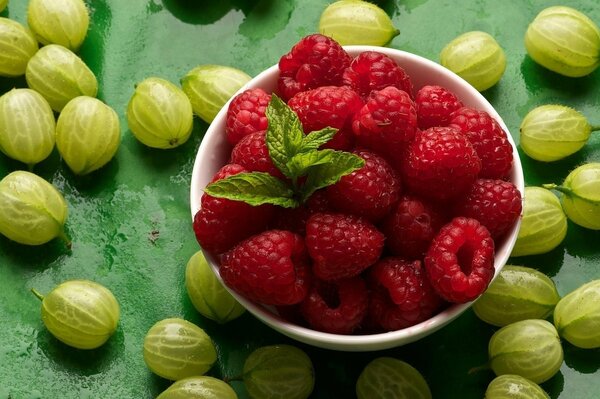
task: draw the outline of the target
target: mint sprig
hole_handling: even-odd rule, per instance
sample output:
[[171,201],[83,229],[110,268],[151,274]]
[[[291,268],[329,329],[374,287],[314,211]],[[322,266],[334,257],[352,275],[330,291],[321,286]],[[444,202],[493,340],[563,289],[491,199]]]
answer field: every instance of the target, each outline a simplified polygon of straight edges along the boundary
[[[279,179],[263,172],[250,172],[233,175],[210,184],[205,188],[205,192],[211,196],[246,202],[251,205],[255,206],[267,203],[289,208],[298,206],[305,201],[317,190],[335,183],[344,176],[364,166],[364,160],[356,155],[346,152],[328,149],[318,150],[321,146],[333,138],[338,129],[328,127],[305,135],[300,120],[293,110],[274,94],[266,110],[268,125],[266,136],[266,144],[271,158],[274,164],[288,180]],[[299,177],[306,176],[302,184]]]

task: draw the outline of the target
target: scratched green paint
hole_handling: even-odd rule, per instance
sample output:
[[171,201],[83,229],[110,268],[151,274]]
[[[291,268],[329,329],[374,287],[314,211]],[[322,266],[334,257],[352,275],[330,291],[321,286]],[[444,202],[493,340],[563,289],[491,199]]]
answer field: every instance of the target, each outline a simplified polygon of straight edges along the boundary
[[[149,76],[158,76],[176,82],[198,63],[230,65],[253,75],[270,66],[302,36],[316,31],[320,14],[329,0],[86,0],[92,12],[90,32],[79,53],[99,78],[99,97],[117,110],[122,124],[123,142],[113,162],[89,176],[77,177],[60,161],[56,151],[34,171],[54,184],[66,195],[70,213],[67,229],[74,243],[69,253],[58,240],[37,248],[19,246],[0,236],[0,399],[23,399],[152,398],[168,386],[168,382],[152,374],[144,365],[142,354],[143,336],[156,321],[169,317],[184,317],[205,329],[218,346],[219,360],[210,375],[233,377],[241,372],[245,357],[258,346],[277,343],[294,343],[247,315],[221,327],[196,313],[184,289],[184,271],[187,260],[198,249],[191,230],[188,195],[193,158],[207,125],[196,118],[193,136],[185,145],[170,151],[152,150],[138,143],[127,130],[124,112],[135,83]],[[579,79],[565,78],[538,67],[526,54],[522,39],[528,24],[540,10],[556,2],[543,0],[398,0],[378,1],[402,32],[390,45],[437,61],[440,49],[449,41],[465,31],[482,30],[492,34],[507,53],[507,70],[498,85],[484,93],[503,117],[516,140],[520,121],[533,106],[554,102],[576,107],[594,124],[600,123],[600,71]],[[470,310],[449,326],[418,343],[378,353],[339,353],[300,345],[315,362],[316,384],[314,399],[353,398],[356,379],[367,362],[381,355],[400,357],[420,370],[430,384],[434,398],[480,399],[493,376],[489,371],[468,372],[487,361],[487,342],[496,329],[483,323]],[[62,281],[74,278],[90,278],[110,288],[119,300],[123,314],[116,334],[102,347],[93,351],[77,351],[60,343],[45,330],[39,315],[39,301],[28,292],[33,286],[43,294]],[[600,274],[600,233],[588,231],[571,224],[565,243],[549,254],[511,260],[512,264],[533,266],[553,277],[561,296]],[[596,399],[600,390],[600,350],[580,350],[565,343],[565,362],[557,375],[542,385],[554,399]],[[528,185],[562,181],[569,171],[580,163],[600,160],[600,137],[595,135],[581,152],[557,163],[547,165],[522,157]],[[595,0],[566,1],[562,3],[579,9],[600,23],[600,11]],[[27,0],[10,0],[8,8],[1,15],[25,22]],[[0,177],[25,166],[0,155]],[[25,85],[24,79],[0,79],[0,93]],[[241,399],[248,398],[240,382],[232,382]]]

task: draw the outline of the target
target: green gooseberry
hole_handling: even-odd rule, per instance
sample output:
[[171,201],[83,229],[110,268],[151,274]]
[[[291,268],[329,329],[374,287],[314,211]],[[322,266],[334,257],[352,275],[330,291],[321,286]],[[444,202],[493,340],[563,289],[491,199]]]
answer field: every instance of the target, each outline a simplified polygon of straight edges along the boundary
[[144,144],[150,147],[162,149],[174,148],[186,142],[190,137],[193,126],[193,113],[192,106],[188,98],[182,90],[170,82],[164,79],[152,77],[146,79],[137,85],[135,91],[128,104],[126,115],[129,127],[135,137]]
[[182,379],[177,381],[159,395],[156,399],[237,399],[238,397],[234,390],[225,382],[216,378],[208,376],[198,376]]
[[38,50],[38,45],[37,41],[29,29],[17,22],[0,16],[0,76],[9,77],[15,77],[25,74],[27,64]]
[[397,359],[388,357],[379,357],[370,362],[363,370],[359,376],[356,385],[356,392],[358,399],[431,399],[432,395],[427,383],[419,371],[407,363]]
[[490,324],[501,327],[519,321],[529,319],[544,319],[549,316],[560,299],[558,292],[554,283],[548,276],[532,268],[519,266],[506,265],[487,289],[473,305],[473,310],[480,319]]
[[319,23],[319,32],[332,38],[342,45],[365,45],[382,46],[388,43],[395,37],[400,34],[399,29],[395,28],[392,21],[385,11],[378,6],[369,2],[360,0],[341,0],[332,3],[322,12]]
[[208,318],[222,324],[237,318],[245,312],[245,308],[237,302],[233,296],[227,291],[211,269],[202,251],[197,251],[189,260],[186,266],[185,277],[185,284],[187,292],[192,303],[199,313]]
[[182,89],[191,101],[194,113],[207,123],[211,123],[214,119],[219,111],[236,92],[244,85],[251,80],[251,77],[244,72],[238,69],[230,67],[218,65],[200,65],[190,71],[181,81]]
[[309,398],[314,386],[315,379],[313,366],[309,357],[301,349],[288,345],[273,345],[259,348],[252,352],[246,360],[243,369],[243,379],[247,392],[252,399],[304,399]]
[[459,36],[446,45],[441,52],[440,57],[440,61],[441,65],[447,68],[464,79],[479,91],[483,91],[497,84],[503,75],[506,67],[506,57],[504,51],[493,37],[489,33],[478,31],[470,31]]
[[40,177],[32,173],[24,171],[15,171],[4,177],[0,182],[0,233],[12,240],[19,243],[29,245],[41,245],[57,237],[61,238],[69,245],[69,241],[64,232],[64,226],[68,213],[67,203],[59,191],[52,185]]
[[488,349],[490,366],[496,375],[513,374],[519,375],[539,384],[548,380],[558,372],[563,362],[563,351],[558,334],[554,326],[547,321],[538,319],[529,319],[507,325],[494,333],[490,340]]
[[550,397],[540,386],[529,380],[518,375],[505,374],[497,377],[489,384],[485,394],[484,399],[550,399]]
[[530,57],[537,63],[550,70],[568,77],[579,77],[587,75],[594,71],[600,63],[600,31],[597,25],[583,13],[570,7],[560,6],[553,6],[542,10],[529,25],[525,35],[525,47]]
[[0,150],[8,156],[27,164],[31,167],[35,164],[47,158],[54,148],[55,142],[55,120],[53,112],[47,101],[38,93],[30,89],[13,89],[0,97]]
[[560,336],[575,346],[582,348],[596,348],[600,347],[600,280],[594,280],[587,283],[568,294],[560,300],[555,309],[554,314],[554,323],[558,331]]
[[552,192],[547,189],[539,187],[525,187],[524,194],[523,215],[520,228],[516,242],[511,254],[511,256],[522,256],[546,253],[557,247],[563,241],[566,236],[567,230],[567,219],[564,213],[559,200]]
[[42,319],[46,327],[57,339],[70,346],[80,349],[95,349],[104,344],[116,330],[120,315],[120,310],[118,302],[110,290],[98,283],[87,280],[71,280],[62,283],[45,296],[40,295],[36,290],[32,290],[37,297],[42,300]]
[[60,45],[51,44],[41,48],[31,59],[27,66],[25,75],[28,86],[41,94],[55,111],[60,112],[71,99],[80,96],[96,97],[98,89],[98,85],[95,75],[79,57],[69,49]]
[[59,44],[73,51],[77,51],[80,47],[86,37],[89,25],[89,17],[87,8],[83,0],[29,0],[27,15],[28,24],[39,42],[45,45],[52,44]]
[[158,322],[151,327],[144,338],[143,349],[144,360],[151,371],[164,378],[176,381],[189,377],[202,375],[210,369],[217,359],[216,349],[212,341],[205,331],[194,324],[179,318],[168,318]]
[[73,99],[66,105],[57,120],[56,133],[56,144],[60,155],[74,173],[80,175],[84,175],[100,168],[109,162],[114,156],[120,144],[120,131],[119,118],[113,109],[99,100],[91,97],[81,96]]

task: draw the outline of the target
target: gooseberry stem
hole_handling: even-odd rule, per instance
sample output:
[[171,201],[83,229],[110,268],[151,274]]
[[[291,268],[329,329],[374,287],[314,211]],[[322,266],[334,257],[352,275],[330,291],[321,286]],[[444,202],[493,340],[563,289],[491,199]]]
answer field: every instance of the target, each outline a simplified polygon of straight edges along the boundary
[[230,382],[235,381],[243,381],[243,375],[236,375],[238,376],[230,377],[226,377],[228,376],[223,377],[223,381],[229,384]]
[[489,370],[490,368],[489,362],[486,362],[485,364],[471,368],[468,372],[469,376],[470,375],[477,372],[485,370]]
[[31,288],[31,292],[41,301],[43,301],[44,297],[43,295],[38,292],[35,288]]
[[68,250],[71,250],[72,244],[71,240],[69,238],[66,234],[64,230],[65,229],[61,229],[58,235],[59,238],[64,241],[65,245]]
[[558,185],[551,183],[553,184],[543,184],[542,186],[547,189],[551,190],[555,190],[565,194],[571,196],[575,195],[573,191],[569,188],[562,186],[558,186]]

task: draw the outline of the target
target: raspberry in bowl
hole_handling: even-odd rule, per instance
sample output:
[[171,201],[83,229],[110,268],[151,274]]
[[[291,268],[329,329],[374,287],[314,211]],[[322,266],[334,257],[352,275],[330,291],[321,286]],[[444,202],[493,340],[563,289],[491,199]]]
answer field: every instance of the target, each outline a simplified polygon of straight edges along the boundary
[[[298,43],[274,65],[254,78],[220,111],[206,133],[198,151],[192,175],[190,202],[196,235],[214,272],[234,297],[257,318],[284,335],[314,346],[343,351],[372,351],[404,345],[427,336],[457,318],[482,293],[508,260],[518,234],[524,178],[516,147],[504,122],[488,101],[467,82],[435,62],[401,50],[368,46],[343,46],[319,35],[311,35]],[[215,197],[203,192],[210,183],[221,181],[242,181],[244,174],[255,174],[252,181],[244,180],[245,187],[276,183],[276,187],[263,191],[284,196],[277,201],[247,203],[230,198]],[[282,160],[286,155],[274,138],[277,133],[265,133],[265,125],[290,119],[293,112],[296,128],[302,132],[295,139],[296,151],[287,162]],[[329,157],[338,170],[344,162],[361,162],[322,185]],[[294,173],[300,169],[309,174],[297,178]],[[331,133],[330,140],[317,141]]]

